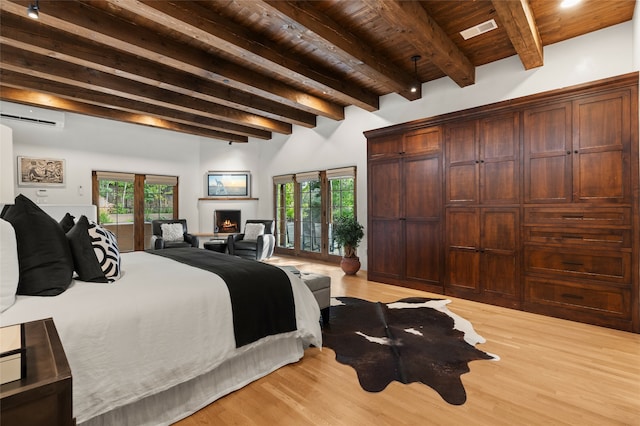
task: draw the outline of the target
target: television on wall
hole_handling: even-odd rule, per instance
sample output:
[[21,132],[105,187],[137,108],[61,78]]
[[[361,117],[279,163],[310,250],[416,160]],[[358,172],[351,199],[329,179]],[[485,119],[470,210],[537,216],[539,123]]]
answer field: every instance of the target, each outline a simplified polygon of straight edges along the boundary
[[229,197],[248,198],[250,197],[250,173],[245,171],[230,172],[228,171],[209,171],[207,174],[207,178],[206,182],[207,186],[207,196],[225,198]]

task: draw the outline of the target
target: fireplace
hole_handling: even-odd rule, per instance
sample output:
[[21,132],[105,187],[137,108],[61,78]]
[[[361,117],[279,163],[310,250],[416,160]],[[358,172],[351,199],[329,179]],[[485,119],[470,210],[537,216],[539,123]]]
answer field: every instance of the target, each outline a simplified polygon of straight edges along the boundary
[[214,210],[214,232],[219,233],[236,233],[240,232],[241,218],[241,210]]

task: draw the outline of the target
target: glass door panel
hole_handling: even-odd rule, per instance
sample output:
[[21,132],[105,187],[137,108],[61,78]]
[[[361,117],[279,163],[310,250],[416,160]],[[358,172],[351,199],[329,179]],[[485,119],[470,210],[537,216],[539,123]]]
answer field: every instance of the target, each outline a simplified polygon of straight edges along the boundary
[[[146,250],[151,248],[152,227],[151,224],[152,220],[165,220],[174,218],[174,183],[158,183],[151,179],[147,178],[144,187],[144,246]],[[174,176],[173,180],[177,180]]]
[[134,251],[134,190],[133,179],[129,180],[125,175],[121,178],[117,179],[98,179],[99,187],[98,222],[106,229],[110,231],[116,236],[119,250],[122,252]]
[[321,183],[319,179],[305,181],[300,183],[300,243],[301,241],[300,249],[307,252],[320,253],[322,249],[322,214],[322,198]]
[[289,182],[283,183],[276,185],[276,226],[277,230],[276,237],[276,246],[281,248],[294,249],[295,243],[295,210],[294,187],[293,181]]
[[355,179],[352,177],[329,179],[329,196],[330,200],[329,211],[329,222],[327,246],[329,255],[343,256],[342,248],[337,245],[333,239],[332,226],[333,222],[338,218],[342,216],[350,217],[354,217],[355,213],[355,192],[354,187]]

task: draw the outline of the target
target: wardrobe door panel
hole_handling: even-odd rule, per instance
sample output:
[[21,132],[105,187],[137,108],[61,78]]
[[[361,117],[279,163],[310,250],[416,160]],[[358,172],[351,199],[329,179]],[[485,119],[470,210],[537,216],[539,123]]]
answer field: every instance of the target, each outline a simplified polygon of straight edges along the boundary
[[471,121],[447,126],[445,140],[446,200],[447,203],[478,203],[479,195],[478,179],[479,165],[477,139],[477,121]]
[[630,146],[631,130],[629,113],[630,109],[630,92],[626,90],[605,95],[593,96],[575,101],[573,107],[573,173],[574,201],[603,202],[631,202],[630,180]]
[[441,217],[442,199],[442,190],[441,161],[440,156],[430,157],[410,158],[404,159],[404,200],[405,204],[404,213],[404,217],[409,218],[437,218]]
[[480,180],[481,196],[480,200],[482,204],[515,204],[520,202],[520,161],[519,149],[520,143],[519,136],[519,115],[515,113],[502,114],[504,115],[493,116],[480,120]]
[[572,198],[572,174],[571,103],[561,103],[538,108],[525,110],[523,115],[524,137],[524,203],[532,203],[570,202]]
[[407,220],[405,225],[406,229],[406,246],[405,251],[406,265],[406,279],[413,281],[436,286],[442,291],[441,276],[441,270],[442,258],[441,254],[442,248],[441,227],[439,221],[411,221]]
[[370,162],[369,167],[369,213],[372,217],[379,218],[399,218],[401,214],[401,203],[402,189],[400,186],[402,182],[401,175],[401,164],[399,160],[389,160],[385,161]]
[[402,248],[404,242],[401,237],[402,233],[402,228],[401,221],[395,220],[381,220],[372,220],[369,222],[372,230],[368,235],[368,273],[371,278],[398,278],[403,275]]

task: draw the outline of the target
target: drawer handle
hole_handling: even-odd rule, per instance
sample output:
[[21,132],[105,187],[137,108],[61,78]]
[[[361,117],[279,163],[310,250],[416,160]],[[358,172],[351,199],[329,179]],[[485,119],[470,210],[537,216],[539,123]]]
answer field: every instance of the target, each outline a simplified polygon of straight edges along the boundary
[[584,297],[583,296],[567,293],[563,293],[561,296],[564,298],[566,298],[580,300],[584,299]]
[[584,264],[582,262],[574,261],[563,261],[562,263],[566,265],[583,266]]
[[583,219],[584,217],[584,215],[563,215],[562,218],[565,219]]
[[582,239],[584,238],[580,235],[562,235],[562,238],[565,239]]

